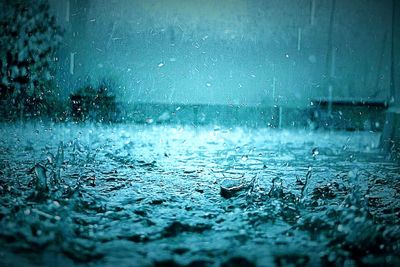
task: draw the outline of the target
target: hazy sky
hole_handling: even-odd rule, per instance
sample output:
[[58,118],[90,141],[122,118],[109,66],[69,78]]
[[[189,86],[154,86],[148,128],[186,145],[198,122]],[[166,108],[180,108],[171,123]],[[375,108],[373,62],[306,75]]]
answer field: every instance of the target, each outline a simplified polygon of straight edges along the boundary
[[[333,84],[335,97],[386,97],[388,90],[390,34],[390,1],[356,0],[352,1],[336,0],[331,50],[332,63],[327,65],[330,12],[332,0],[273,0],[185,1],[181,0],[161,1],[132,1],[128,0],[116,1],[103,0],[67,1],[54,2],[58,18],[67,29],[68,34],[61,54],[64,64],[60,73],[67,91],[73,89],[89,77],[92,82],[111,77],[121,86],[118,94],[123,101],[156,102],[242,104],[256,105],[262,103],[272,104],[276,102],[286,105],[306,105],[311,98],[327,97],[327,83]],[[73,53],[74,74],[70,75],[71,53]],[[327,80],[326,74],[333,76]]]

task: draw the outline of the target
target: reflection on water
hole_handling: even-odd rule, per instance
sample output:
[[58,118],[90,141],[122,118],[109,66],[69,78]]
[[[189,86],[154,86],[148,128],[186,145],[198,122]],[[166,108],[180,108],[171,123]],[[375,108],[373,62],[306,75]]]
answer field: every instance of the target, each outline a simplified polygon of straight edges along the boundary
[[[154,264],[218,264],[224,262],[244,262],[262,265],[278,263],[315,264],[331,262],[356,261],[371,263],[398,262],[398,218],[399,205],[395,200],[399,193],[399,167],[385,161],[376,149],[379,134],[364,132],[316,132],[264,129],[163,126],[116,125],[112,126],[80,125],[30,125],[2,124],[0,144],[1,183],[0,240],[6,265],[17,255],[19,264],[39,265],[51,259],[59,264],[90,262],[96,264],[130,263],[135,258],[139,265]],[[221,196],[221,186],[237,181],[246,185],[228,198]]]

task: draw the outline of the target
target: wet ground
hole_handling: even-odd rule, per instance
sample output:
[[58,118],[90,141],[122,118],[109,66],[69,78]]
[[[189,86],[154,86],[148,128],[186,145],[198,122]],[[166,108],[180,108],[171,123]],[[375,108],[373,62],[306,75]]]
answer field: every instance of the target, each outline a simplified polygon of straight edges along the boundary
[[[332,264],[338,266],[375,265],[400,266],[400,166],[385,160],[376,148],[380,134],[367,132],[317,132],[286,130],[235,128],[134,125],[103,125],[39,124],[0,124],[0,266],[117,266],[303,266],[315,266]],[[221,185],[229,188],[234,183],[236,189],[221,195]]]

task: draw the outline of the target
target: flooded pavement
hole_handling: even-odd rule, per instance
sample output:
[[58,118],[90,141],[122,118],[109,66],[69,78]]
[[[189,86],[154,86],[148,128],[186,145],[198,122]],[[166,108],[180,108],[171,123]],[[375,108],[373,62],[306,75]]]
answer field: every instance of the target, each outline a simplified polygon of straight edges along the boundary
[[0,124],[0,266],[110,266],[118,264],[125,266],[315,266],[331,264],[335,266],[380,265],[395,266],[400,264],[400,167],[386,160],[378,151],[379,134],[367,132],[315,132],[291,130],[177,126],[41,124]]

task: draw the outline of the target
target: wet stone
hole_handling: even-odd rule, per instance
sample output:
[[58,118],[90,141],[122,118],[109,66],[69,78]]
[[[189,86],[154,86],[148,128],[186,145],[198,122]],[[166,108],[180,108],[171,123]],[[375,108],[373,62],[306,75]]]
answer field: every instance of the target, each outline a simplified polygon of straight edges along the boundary
[[225,178],[227,179],[223,179],[220,183],[220,193],[222,197],[227,198],[233,197],[235,195],[239,192],[244,190],[246,189],[248,185],[241,179],[233,179]]

